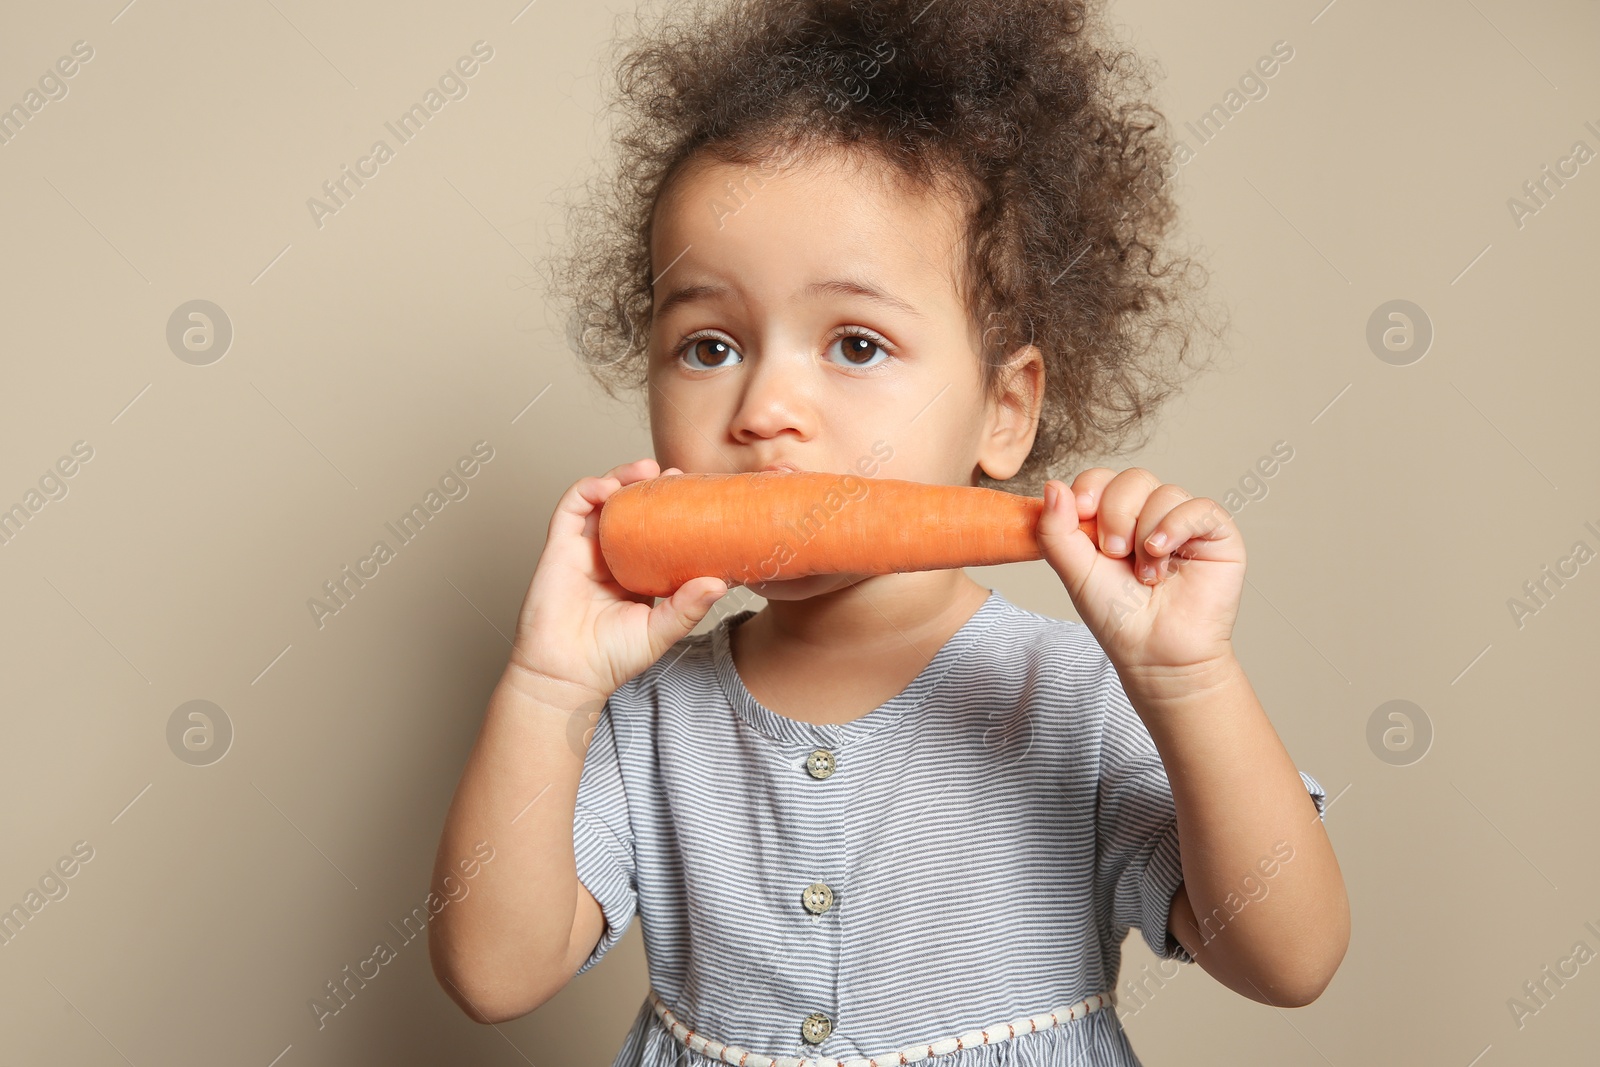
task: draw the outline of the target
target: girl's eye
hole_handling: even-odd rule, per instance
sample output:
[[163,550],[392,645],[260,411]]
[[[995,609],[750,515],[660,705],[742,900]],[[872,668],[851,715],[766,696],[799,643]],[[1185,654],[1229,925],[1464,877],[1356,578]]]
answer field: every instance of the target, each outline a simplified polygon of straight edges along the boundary
[[[691,370],[707,370],[734,365],[744,360],[741,354],[719,336],[708,334],[691,335],[680,344],[675,356],[684,361]],[[842,358],[839,364],[856,368],[874,368],[886,361],[875,357],[889,355],[888,343],[877,335],[858,327],[835,339],[829,346],[829,351],[839,348]],[[728,361],[729,356],[735,357],[732,363]]]
[[[690,336],[679,349],[679,356],[689,360],[688,365],[693,369],[712,369],[726,365],[725,360],[729,354],[738,356],[737,351],[716,336]],[[705,366],[697,366],[693,359],[701,358],[701,347],[704,346],[704,356],[712,362]]]
[[887,343],[873,334],[858,329],[838,337],[830,347],[830,352],[835,345],[840,347],[846,365],[859,368],[877,367],[885,360],[874,359],[876,355],[888,356]]

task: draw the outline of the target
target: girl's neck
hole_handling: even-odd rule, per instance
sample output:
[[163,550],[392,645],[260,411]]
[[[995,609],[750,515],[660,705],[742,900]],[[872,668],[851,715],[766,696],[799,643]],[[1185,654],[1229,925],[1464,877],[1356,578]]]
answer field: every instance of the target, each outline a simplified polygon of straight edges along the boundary
[[962,569],[869,576],[840,589],[801,600],[769,600],[763,610],[739,627],[742,648],[752,651],[784,650],[783,658],[813,656],[831,659],[864,659],[902,651],[908,643],[929,659],[967,622],[990,595],[989,589],[971,579]]

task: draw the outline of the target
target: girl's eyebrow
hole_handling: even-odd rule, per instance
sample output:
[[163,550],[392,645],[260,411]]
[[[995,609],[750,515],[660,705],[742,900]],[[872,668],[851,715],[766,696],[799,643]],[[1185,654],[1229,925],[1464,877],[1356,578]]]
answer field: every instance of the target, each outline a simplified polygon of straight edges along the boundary
[[[839,278],[813,282],[803,288],[798,295],[803,297],[827,294],[859,296],[885,305],[911,317],[921,319],[926,317],[910,304],[883,289],[857,279]],[[677,306],[708,298],[737,296],[732,288],[719,284],[695,284],[676,287],[667,292],[654,314],[661,317]]]

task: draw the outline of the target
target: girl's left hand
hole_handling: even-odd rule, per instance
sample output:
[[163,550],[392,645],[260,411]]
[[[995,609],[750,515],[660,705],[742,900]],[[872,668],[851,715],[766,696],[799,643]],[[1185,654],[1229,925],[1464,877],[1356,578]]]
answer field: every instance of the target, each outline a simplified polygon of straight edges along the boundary
[[[1069,490],[1059,479],[1047,482],[1039,535],[1045,558],[1060,577],[1078,613],[1119,671],[1180,674],[1208,667],[1232,658],[1231,633],[1242,591],[1246,559],[1242,536],[1225,508],[1209,498],[1195,498],[1177,485],[1165,484],[1144,468],[1129,468],[1119,473],[1100,466],[1080,472]],[[1099,546],[1077,529],[1079,521],[1095,517]],[[1151,545],[1150,538],[1164,535],[1166,543]]]

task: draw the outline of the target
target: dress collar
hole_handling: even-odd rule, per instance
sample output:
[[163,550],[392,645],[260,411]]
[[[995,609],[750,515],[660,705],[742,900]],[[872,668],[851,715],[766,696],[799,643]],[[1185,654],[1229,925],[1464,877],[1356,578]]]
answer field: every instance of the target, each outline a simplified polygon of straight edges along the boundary
[[755,615],[755,609],[746,609],[725,618],[711,631],[711,649],[715,672],[722,692],[742,721],[756,732],[780,743],[811,747],[836,747],[860,741],[900,720],[932,694],[945,674],[992,624],[1009,602],[994,588],[970,618],[945,643],[924,668],[898,695],[852,722],[835,724],[813,724],[786,717],[760,704],[748,690],[738,672],[731,653],[730,631]]

